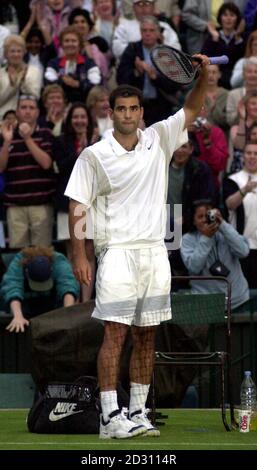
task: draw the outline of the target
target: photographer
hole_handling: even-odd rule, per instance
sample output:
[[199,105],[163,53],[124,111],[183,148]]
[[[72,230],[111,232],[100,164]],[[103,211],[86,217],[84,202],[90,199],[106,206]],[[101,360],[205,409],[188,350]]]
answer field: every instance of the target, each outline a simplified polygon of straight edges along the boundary
[[[231,284],[232,290],[232,307],[233,309],[246,302],[249,298],[249,290],[247,282],[242,272],[239,259],[247,256],[249,252],[249,247],[246,238],[238,233],[231,225],[224,221],[220,212],[218,209],[213,209],[208,200],[197,201],[193,206],[191,221],[191,228],[189,233],[185,234],[182,238],[181,255],[184,263],[187,268],[190,275],[200,275],[207,276],[216,275],[225,276]],[[192,293],[213,293],[226,292],[226,284],[217,280],[205,281],[197,280],[191,282]]]

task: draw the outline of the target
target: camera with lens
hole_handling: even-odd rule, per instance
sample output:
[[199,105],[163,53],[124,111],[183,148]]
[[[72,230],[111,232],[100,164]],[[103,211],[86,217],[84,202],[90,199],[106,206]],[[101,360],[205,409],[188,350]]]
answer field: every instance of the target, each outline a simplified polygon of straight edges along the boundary
[[208,224],[212,224],[212,223],[216,222],[217,218],[216,220],[216,209],[211,209],[207,211],[206,216],[206,220]]
[[204,125],[207,123],[207,119],[202,117],[197,117],[193,123],[194,126],[199,129]]

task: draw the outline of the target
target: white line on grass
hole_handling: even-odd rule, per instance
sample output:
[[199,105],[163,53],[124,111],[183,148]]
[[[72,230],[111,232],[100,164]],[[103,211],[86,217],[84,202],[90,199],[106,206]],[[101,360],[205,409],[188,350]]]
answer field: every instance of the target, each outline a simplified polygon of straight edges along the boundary
[[[82,442],[52,442],[54,441],[48,442],[16,442],[18,441],[10,442],[0,442],[0,448],[5,447],[9,445],[16,445],[33,446],[35,447],[40,445],[59,446],[77,446],[81,445],[82,446],[90,445],[102,446],[104,441],[100,440],[95,442],[91,442],[87,444],[86,440]],[[212,446],[235,447],[242,446],[240,447],[249,446],[257,446],[257,443],[252,443],[248,442],[242,443],[223,443],[225,442],[220,443],[216,442],[211,444],[210,442],[206,443],[201,442],[198,446],[207,446],[211,447]],[[176,445],[181,446],[195,446],[199,444],[194,443],[182,442],[174,443],[173,441],[173,448],[176,450],[174,446]],[[127,442],[128,444],[132,440],[112,440],[108,440],[108,445],[116,445],[120,442],[121,443]],[[146,446],[152,446],[153,442],[151,438],[151,442],[147,442],[143,441],[141,442],[136,441],[135,443],[138,447],[139,445]],[[155,440],[154,445],[158,445],[162,446],[172,444],[169,442],[164,442],[162,441],[158,443]]]

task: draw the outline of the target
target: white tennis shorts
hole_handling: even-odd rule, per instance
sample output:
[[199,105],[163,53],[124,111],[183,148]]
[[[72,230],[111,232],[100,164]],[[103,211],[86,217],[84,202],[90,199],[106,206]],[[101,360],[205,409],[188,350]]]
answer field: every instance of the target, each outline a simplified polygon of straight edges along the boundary
[[136,249],[110,248],[99,258],[96,283],[96,306],[93,312],[92,317],[107,321],[112,321],[122,323],[129,325],[144,326],[149,326],[156,325],[171,318],[170,297],[171,277],[170,268],[167,251],[165,246],[156,246],[151,248]]

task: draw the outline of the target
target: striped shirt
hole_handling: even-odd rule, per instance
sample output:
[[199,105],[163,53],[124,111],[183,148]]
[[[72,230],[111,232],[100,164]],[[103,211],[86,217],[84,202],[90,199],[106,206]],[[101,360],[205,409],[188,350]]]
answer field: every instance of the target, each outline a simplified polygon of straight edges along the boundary
[[[35,159],[29,150],[24,141],[15,129],[14,135],[9,147],[9,156],[7,166],[5,170],[6,182],[4,194],[4,203],[6,206],[15,205],[38,205],[50,203],[55,191],[55,181],[53,169],[43,169]],[[52,158],[52,149],[53,137],[51,131],[46,128],[41,128],[37,127],[32,136],[35,143]],[[0,142],[0,148],[2,145],[2,138]]]

